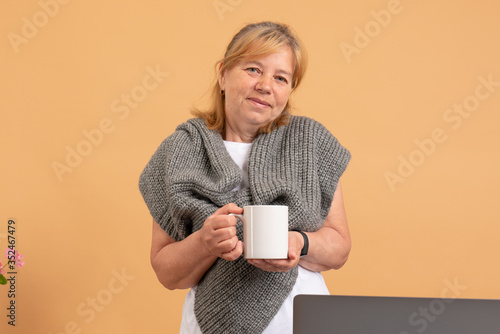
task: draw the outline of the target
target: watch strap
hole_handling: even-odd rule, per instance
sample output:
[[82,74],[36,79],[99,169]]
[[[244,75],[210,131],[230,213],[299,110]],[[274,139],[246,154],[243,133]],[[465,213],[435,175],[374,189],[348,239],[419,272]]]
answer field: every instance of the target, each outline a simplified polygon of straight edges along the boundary
[[301,252],[300,256],[304,256],[307,255],[309,246],[309,240],[307,234],[299,230],[293,230],[300,233],[303,237],[304,241],[304,245],[301,251]]

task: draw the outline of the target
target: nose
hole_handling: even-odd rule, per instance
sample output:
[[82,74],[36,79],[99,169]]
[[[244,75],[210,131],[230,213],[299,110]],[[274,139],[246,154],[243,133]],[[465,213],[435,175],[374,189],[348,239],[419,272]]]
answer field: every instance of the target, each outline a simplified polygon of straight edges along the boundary
[[272,78],[268,77],[270,76],[262,75],[257,82],[255,88],[258,92],[266,94],[270,93],[272,89]]

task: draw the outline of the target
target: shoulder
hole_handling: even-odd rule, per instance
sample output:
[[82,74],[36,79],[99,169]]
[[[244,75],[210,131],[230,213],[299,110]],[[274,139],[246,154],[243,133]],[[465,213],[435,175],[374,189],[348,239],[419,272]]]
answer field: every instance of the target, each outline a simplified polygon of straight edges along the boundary
[[192,151],[198,141],[196,140],[197,126],[201,127],[204,122],[197,119],[191,119],[177,126],[176,130],[163,140],[154,152],[147,165],[145,170],[152,169],[161,169],[165,167],[165,162],[171,160],[170,158],[185,155],[183,153]]
[[311,118],[304,116],[298,116],[292,115],[290,119],[289,126],[291,129],[296,130],[318,132],[327,132],[329,133],[328,129],[321,123]]
[[292,116],[288,125],[292,135],[299,136],[301,140],[310,140],[317,144],[321,144],[325,141],[330,141],[337,142],[337,140],[331,132],[327,129],[325,125],[311,118],[304,116]]
[[308,149],[318,150],[322,160],[327,155],[334,155],[338,159],[347,162],[350,160],[351,156],[349,150],[345,148],[335,136],[329,131],[325,125],[311,118],[303,116],[291,116],[289,126],[291,131],[290,135],[296,137],[302,143],[308,146]]
[[198,129],[204,127],[204,121],[200,119],[191,119],[177,126],[176,130],[163,140],[151,157],[141,175],[140,184],[146,184],[148,180],[164,179],[165,175],[165,169],[174,165],[181,165],[189,163],[190,158],[197,152],[200,151],[201,143]]
[[323,126],[319,122],[309,117],[305,116],[291,115],[289,124],[292,125],[300,125],[319,126]]
[[175,130],[167,139],[171,138],[170,140],[181,138],[195,134],[205,131],[209,131],[207,128],[204,120],[199,118],[192,118],[177,126]]
[[188,145],[192,144],[196,137],[199,137],[199,133],[202,131],[208,131],[205,124],[204,120],[197,118],[192,118],[181,124],[176,127],[175,131],[168,136],[163,141],[160,145],[159,149],[165,149],[172,146],[179,146]]
[[208,129],[204,120],[200,118],[191,118],[177,126],[177,127],[174,133],[181,132],[204,131]]

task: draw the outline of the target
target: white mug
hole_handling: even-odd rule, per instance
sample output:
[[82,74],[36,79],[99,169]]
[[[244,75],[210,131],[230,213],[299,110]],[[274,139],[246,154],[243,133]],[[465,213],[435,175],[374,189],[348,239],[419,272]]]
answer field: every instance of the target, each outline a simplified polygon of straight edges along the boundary
[[288,259],[288,207],[276,205],[252,205],[250,206],[244,206],[244,210],[243,214],[231,214],[239,218],[243,223],[243,232],[244,258],[249,259]]

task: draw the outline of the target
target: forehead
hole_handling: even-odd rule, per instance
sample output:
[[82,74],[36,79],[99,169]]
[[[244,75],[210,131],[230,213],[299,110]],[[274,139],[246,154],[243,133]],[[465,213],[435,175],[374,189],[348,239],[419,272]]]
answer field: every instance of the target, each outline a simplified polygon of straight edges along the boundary
[[267,67],[272,68],[276,71],[284,72],[292,76],[295,68],[295,58],[292,52],[289,47],[281,47],[278,51],[265,55],[258,57],[254,57],[250,56],[243,59],[240,62],[241,65],[253,64],[263,67]]

